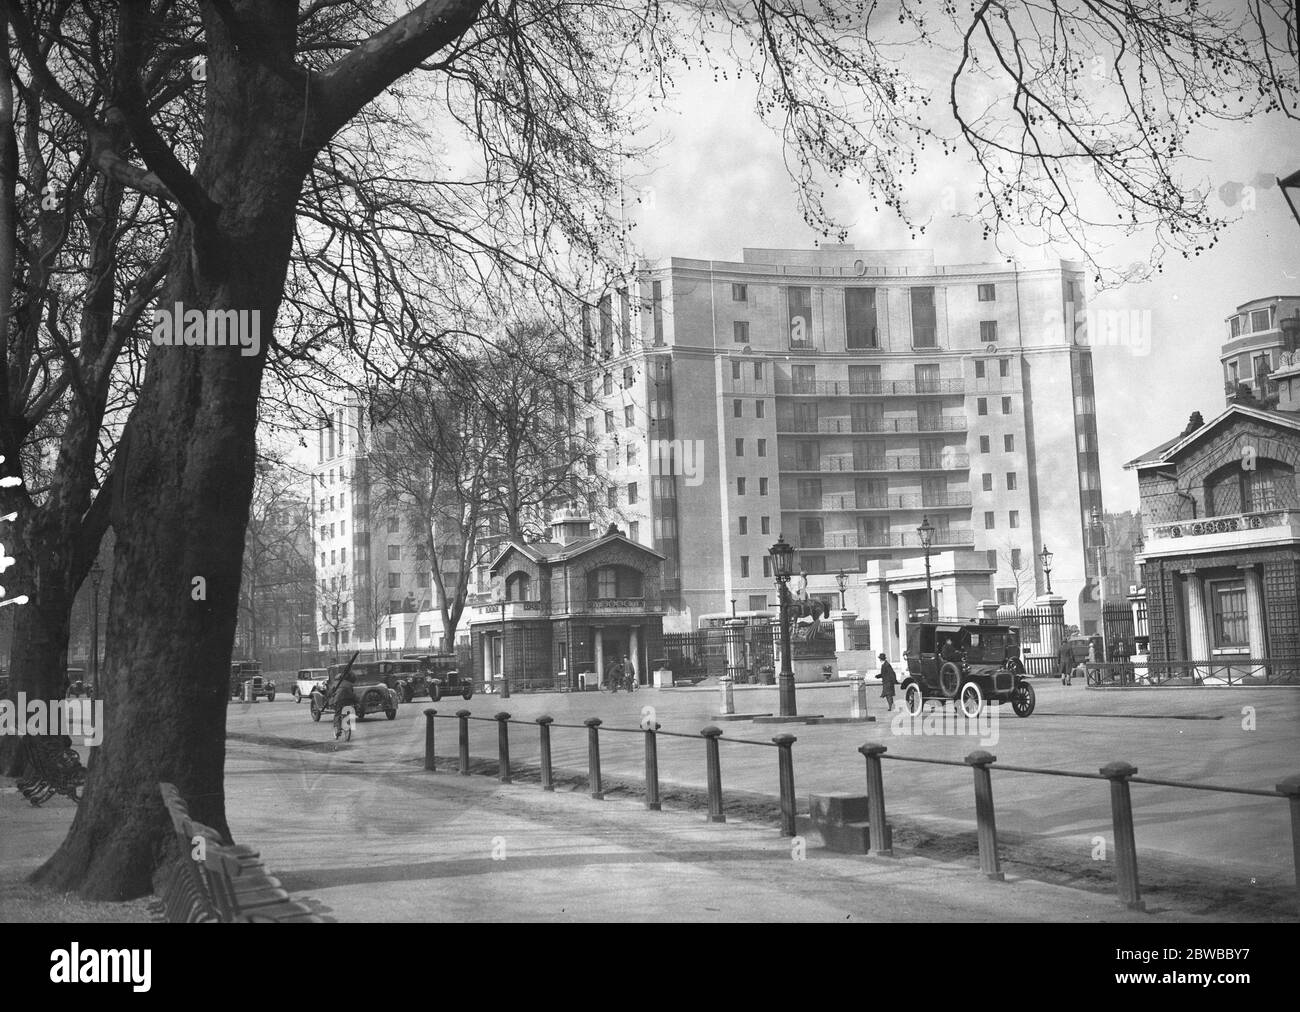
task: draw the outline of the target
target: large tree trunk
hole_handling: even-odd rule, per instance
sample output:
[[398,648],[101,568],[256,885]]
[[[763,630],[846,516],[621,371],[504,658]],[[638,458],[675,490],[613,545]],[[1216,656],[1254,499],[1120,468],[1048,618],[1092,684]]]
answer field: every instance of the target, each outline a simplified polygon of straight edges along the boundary
[[35,882],[77,891],[87,899],[119,900],[148,893],[158,859],[170,845],[171,828],[159,799],[158,781],[175,782],[196,819],[215,828],[229,841],[223,781],[229,665],[239,601],[242,557],[254,474],[257,405],[264,360],[279,304],[290,250],[298,192],[313,153],[297,148],[298,132],[291,119],[302,103],[275,74],[245,62],[237,73],[209,74],[208,87],[224,81],[225,94],[209,95],[205,149],[198,176],[220,208],[218,226],[200,243],[190,218],[181,220],[170,249],[168,280],[160,305],[182,302],[186,309],[260,310],[261,346],[257,356],[244,356],[239,347],[153,347],[139,401],[129,418],[119,450],[111,516],[116,539],[103,675],[107,722],[103,743],[91,757],[86,797],[61,848],[34,876]]

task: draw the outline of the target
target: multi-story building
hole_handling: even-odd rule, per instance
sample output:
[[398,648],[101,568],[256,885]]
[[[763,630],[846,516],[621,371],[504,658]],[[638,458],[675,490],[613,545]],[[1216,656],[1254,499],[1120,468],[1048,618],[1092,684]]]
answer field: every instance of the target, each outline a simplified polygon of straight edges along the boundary
[[1241,305],[1225,320],[1229,338],[1222,344],[1219,358],[1223,368],[1226,400],[1232,403],[1246,393],[1248,400],[1264,407],[1276,407],[1278,390],[1273,374],[1280,367],[1282,356],[1295,353],[1300,346],[1300,296],[1274,296],[1257,299]]
[[931,253],[864,251],[833,245],[819,250],[746,250],[740,262],[674,259],[644,264],[626,287],[613,290],[584,321],[590,361],[585,380],[585,431],[604,438],[604,459],[588,458],[588,473],[607,472],[615,487],[610,504],[633,538],[665,556],[663,583],[668,628],[691,627],[703,614],[766,609],[774,597],[767,550],[780,533],[799,550],[799,563],[816,590],[835,572],[863,573],[871,559],[914,559],[922,553],[916,529],[926,517],[935,529],[933,551],[979,561],[994,572],[990,595],[1008,601],[1044,590],[1039,558],[1044,543],[1053,551],[1052,591],[1067,597],[1067,617],[1088,629],[1096,620],[1096,554],[1085,551],[1088,518],[1101,504],[1091,353],[1083,326],[1083,269],[1065,260],[1050,266],[936,265]]

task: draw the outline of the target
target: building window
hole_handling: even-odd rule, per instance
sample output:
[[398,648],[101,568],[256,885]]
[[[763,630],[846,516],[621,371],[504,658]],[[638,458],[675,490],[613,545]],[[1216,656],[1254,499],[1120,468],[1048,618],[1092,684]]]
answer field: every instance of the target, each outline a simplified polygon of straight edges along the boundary
[[662,300],[662,281],[653,281],[651,288],[653,327],[653,340],[655,346],[662,346],[664,342]]
[[851,287],[845,289],[846,344],[848,349],[869,349],[878,347],[877,317],[874,288]]
[[588,475],[593,475],[596,473],[597,465],[597,459],[594,454],[586,455],[585,462],[585,467]]
[[936,317],[933,287],[915,287],[910,289],[912,324],[912,343],[914,347],[937,347]]
[[761,418],[765,417],[765,402],[761,400],[757,400],[755,403],[755,418]]
[[[385,641],[394,641],[396,638],[396,629],[392,627],[385,628]],[[397,606],[393,609],[393,613],[397,613],[397,608],[400,608],[400,602],[391,602],[389,603]]]
[[1003,397],[1001,400],[1002,414],[1007,415],[1012,413],[1012,399],[1009,397]]
[[978,301],[983,302],[992,302],[996,300],[996,291],[995,284],[990,283],[988,284],[980,284],[977,286],[978,296]]
[[398,533],[399,529],[399,517],[396,515],[390,515],[387,520],[387,529],[388,533]]
[[335,565],[336,561],[336,551],[331,549],[330,554],[330,563]]
[[594,396],[594,384],[592,378],[587,378],[584,382],[584,396],[589,402]]
[[634,482],[627,485],[627,496],[629,505],[635,505],[638,501],[638,484]]
[[628,466],[635,466],[637,462],[637,448],[636,444],[629,443],[626,449],[626,461]]
[[607,507],[612,510],[616,509],[618,504],[617,493],[617,488],[612,486],[607,489]]
[[987,398],[981,397],[977,399],[977,414],[982,416],[987,415]]
[[764,555],[762,558],[762,573],[764,577],[771,577],[771,561],[770,556]]
[[980,379],[985,378],[986,374],[985,369],[985,363],[982,359],[975,362],[975,378]]
[[980,453],[990,453],[990,437],[986,435],[982,435],[979,437],[980,441]]
[[999,376],[1004,378],[1009,376],[1009,367],[1010,363],[1008,359],[998,359],[999,372]]
[[757,361],[753,363],[753,376],[756,381],[761,381],[763,378],[763,363]]
[[400,561],[401,557],[401,546],[396,544],[391,544],[387,546],[387,557],[389,561]]
[[732,301],[739,302],[747,302],[747,285],[742,283],[732,283],[731,287],[732,295]]
[[743,579],[749,577],[749,556],[740,556],[740,575]]
[[746,495],[746,479],[743,477],[737,477],[737,495]]
[[744,438],[735,438],[735,451],[737,457],[744,457]]
[[[766,594],[750,594],[748,600],[748,610],[752,612],[755,611],[762,611],[766,610],[768,603]],[[765,571],[764,576],[768,575]]]
[[602,388],[603,394],[608,395],[613,393],[613,381],[612,374],[608,373],[605,373],[602,378]]
[[340,549],[340,564],[346,564],[347,560],[347,551],[346,547]]
[[1017,476],[1015,472],[1008,472],[1006,475],[1006,485],[1008,490],[1016,490],[1017,486]]
[[768,494],[768,477],[759,477],[759,496],[765,496]]
[[745,536],[748,532],[747,527],[747,516],[740,516],[738,519],[738,533]]
[[1010,565],[1013,570],[1018,570],[1022,568],[1022,549],[1018,548],[1012,548],[1010,552]]
[[996,589],[997,599],[999,605],[1016,605],[1016,590],[1012,587],[1000,587]]
[[629,538],[633,541],[639,541],[639,521],[631,521],[629,524]]
[[739,399],[735,399],[733,402],[733,417],[738,418],[743,417],[743,401]]
[[982,489],[985,491],[993,491],[993,476],[991,473],[982,474]]
[[612,410],[604,410],[604,429],[605,433],[612,433],[615,428],[614,414]]
[[995,343],[997,340],[997,321],[980,321],[980,337],[982,343]]
[[634,383],[634,371],[631,365],[623,368],[623,381],[622,385],[624,389],[630,389]]
[[766,439],[761,438],[757,440],[757,457],[766,457],[767,443]]
[[634,424],[634,408],[631,404],[624,407],[624,425],[631,428]]
[[986,511],[984,514],[984,526],[986,530],[991,530],[995,529],[995,511]]
[[806,286],[788,286],[787,296],[789,327],[789,346],[796,349],[810,347],[813,342],[813,335],[811,313],[811,288]]
[[416,579],[417,587],[422,588],[427,588],[430,586],[431,574],[427,571],[422,571],[416,574]]
[[396,588],[400,588],[401,584],[401,573],[390,573],[387,574],[387,581],[389,589]]
[[1263,309],[1251,311],[1250,316],[1250,320],[1251,332],[1258,332],[1270,330],[1271,324],[1271,310],[1267,308]]
[[1236,650],[1249,649],[1248,615],[1244,580],[1212,581],[1208,586],[1211,605],[1211,635],[1215,649]]
[[1014,434],[1004,434],[1004,450],[1007,452],[1014,452]]
[[749,325],[748,321],[733,321],[733,343],[749,344]]
[[735,359],[732,363],[732,374],[733,380],[741,380],[741,362]]
[[1009,527],[1016,530],[1019,526],[1019,512],[1014,510],[1009,511]]

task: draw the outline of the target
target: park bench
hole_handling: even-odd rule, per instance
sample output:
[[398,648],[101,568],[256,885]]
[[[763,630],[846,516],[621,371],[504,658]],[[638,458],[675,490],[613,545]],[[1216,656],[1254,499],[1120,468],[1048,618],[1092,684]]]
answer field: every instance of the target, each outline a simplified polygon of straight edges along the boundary
[[71,746],[71,740],[65,736],[25,735],[20,739],[26,759],[24,774],[16,783],[17,788],[32,805],[38,807],[59,793],[79,804],[86,777],[86,771],[77,752]]
[[175,785],[160,782],[159,789],[181,848],[180,857],[166,873],[162,890],[165,920],[174,923],[214,922],[219,923],[319,923],[323,920],[302,903],[291,900],[279,881],[268,873],[257,851],[243,845],[225,845],[216,830],[191,818],[186,804]]

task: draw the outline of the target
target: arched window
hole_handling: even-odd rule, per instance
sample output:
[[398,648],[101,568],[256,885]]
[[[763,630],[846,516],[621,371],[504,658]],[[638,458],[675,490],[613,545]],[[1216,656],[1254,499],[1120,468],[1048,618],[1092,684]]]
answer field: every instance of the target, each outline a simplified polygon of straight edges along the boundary
[[527,572],[517,571],[508,576],[505,585],[505,596],[507,601],[523,601],[530,600],[531,577]]
[[1266,458],[1242,458],[1214,471],[1206,481],[1206,516],[1224,516],[1281,509],[1296,508],[1299,499],[1294,468],[1283,462]]
[[604,566],[588,573],[588,598],[593,600],[602,599],[629,598],[634,599],[643,597],[641,574],[638,570],[625,566]]

